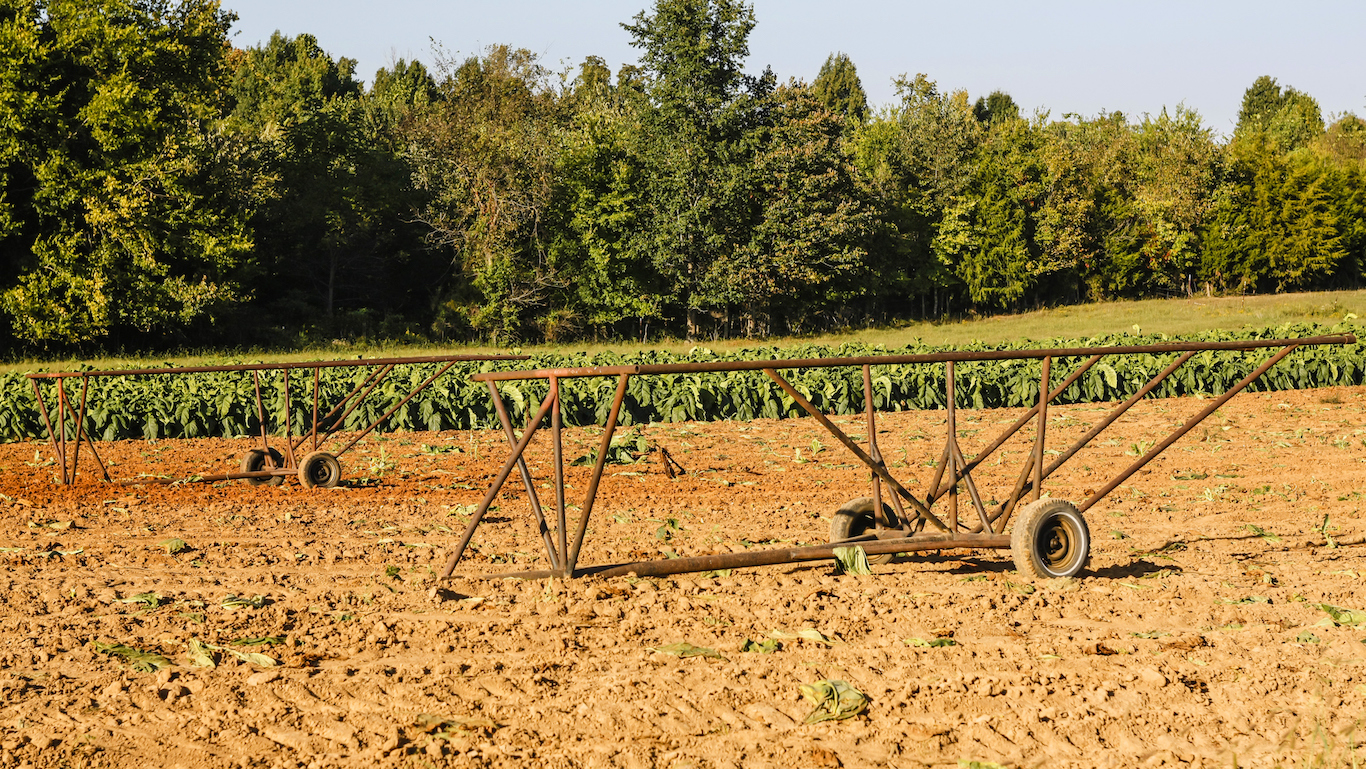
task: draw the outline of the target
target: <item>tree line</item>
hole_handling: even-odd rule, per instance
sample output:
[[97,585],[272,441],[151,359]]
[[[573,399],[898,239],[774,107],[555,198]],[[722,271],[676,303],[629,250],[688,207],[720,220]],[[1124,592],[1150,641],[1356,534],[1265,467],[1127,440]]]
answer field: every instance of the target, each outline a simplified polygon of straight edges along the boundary
[[1247,89],[1233,136],[1219,137],[1186,105],[1143,117],[1024,114],[1005,92],[972,98],[921,75],[898,77],[892,104],[869,106],[851,58],[832,53],[813,82],[745,73],[754,10],[740,0],[660,0],[623,24],[640,58],[613,71],[598,56],[556,72],[525,50],[500,44],[463,58],[437,47],[430,65],[399,60],[362,85],[352,60],[327,54],[311,35],[283,36],[241,50],[230,45],[233,14],[213,0],[0,0],[0,301],[10,350],[153,348],[192,345],[290,345],[344,337],[493,341],[759,336],[1115,298],[1282,291],[1359,285],[1366,270],[1366,122],[1348,113],[1326,121],[1312,96],[1262,76]]

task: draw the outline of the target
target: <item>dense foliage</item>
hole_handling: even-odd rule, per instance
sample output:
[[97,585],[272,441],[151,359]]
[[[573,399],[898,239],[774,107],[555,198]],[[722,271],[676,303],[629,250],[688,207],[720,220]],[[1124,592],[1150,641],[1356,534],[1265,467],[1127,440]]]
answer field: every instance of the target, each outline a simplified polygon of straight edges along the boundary
[[214,0],[0,0],[0,336],[12,352],[307,343],[338,338],[539,339],[757,336],[1116,297],[1278,291],[1359,285],[1366,263],[1366,122],[1347,113],[1326,124],[1313,97],[1263,76],[1247,89],[1235,133],[1223,140],[1186,106],[1144,117],[1026,114],[999,90],[975,99],[920,75],[899,77],[893,104],[869,105],[851,58],[832,53],[811,84],[745,72],[755,12],[742,0],[661,0],[623,24],[640,56],[614,73],[596,56],[557,74],[524,49],[499,44],[466,58],[435,49],[430,66],[401,60],[361,83],[352,60],[330,56],[310,35],[280,36],[239,51],[229,43],[234,15]]
[[[99,439],[237,436],[259,432],[251,373],[233,372],[189,375],[153,375],[91,379],[85,430]],[[837,357],[876,354],[920,354],[944,349],[921,345],[892,350],[847,343],[841,346],[760,347],[722,355],[698,347],[685,357],[668,353],[544,355],[529,361],[461,363],[395,413],[382,430],[497,428],[498,422],[485,384],[470,380],[473,373],[498,369],[782,358]],[[805,413],[762,371],[632,376],[624,406],[622,423],[795,417]],[[956,401],[965,408],[1027,407],[1038,401],[1040,366],[1038,359],[959,363],[956,367]],[[1366,342],[1352,345],[1300,348],[1254,383],[1250,390],[1276,390],[1359,384],[1366,380]],[[1131,396],[1177,355],[1119,355],[1103,359],[1057,399],[1061,403],[1119,400]],[[1271,355],[1274,349],[1248,352],[1201,352],[1152,392],[1152,398],[1222,393]],[[876,365],[872,370],[875,406],[881,410],[937,409],[946,405],[944,364]],[[862,372],[857,366],[784,371],[797,390],[826,413],[855,414],[864,410]],[[0,375],[0,441],[42,437],[47,435],[30,381],[20,374]],[[571,425],[604,424],[617,383],[612,376],[563,380],[565,422]],[[400,366],[346,421],[342,429],[359,430],[389,410],[434,372],[434,364]],[[516,421],[523,424],[547,392],[544,379],[501,382],[500,389]],[[322,369],[320,385],[324,413],[368,374],[365,369]],[[298,435],[312,419],[311,372],[293,372],[290,427]],[[1214,332],[1187,338],[1193,341],[1308,336],[1328,332],[1315,326],[1291,326],[1252,331]],[[285,401],[280,371],[261,375],[269,430],[283,432]],[[1120,335],[1076,340],[1049,340],[1048,346],[1075,347],[1161,343],[1166,337]],[[1059,359],[1052,370],[1055,387],[1082,359]],[[56,383],[44,383],[51,420],[57,420]],[[70,383],[68,397],[78,397],[79,382]],[[1000,349],[1024,349],[1020,343]],[[980,345],[963,349],[998,349]]]

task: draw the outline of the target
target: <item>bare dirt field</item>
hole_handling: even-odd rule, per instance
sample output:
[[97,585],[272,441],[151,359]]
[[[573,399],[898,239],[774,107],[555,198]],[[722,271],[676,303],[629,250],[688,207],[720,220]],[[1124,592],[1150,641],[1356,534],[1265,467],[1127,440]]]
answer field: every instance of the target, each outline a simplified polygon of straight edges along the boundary
[[[546,565],[519,483],[509,484],[451,583],[435,591],[434,576],[507,451],[496,433],[412,433],[369,438],[343,460],[348,485],[331,491],[243,483],[119,486],[84,478],[71,488],[54,485],[50,449],[38,443],[0,445],[0,766],[412,766],[687,767],[1032,766],[1355,766],[1366,697],[1366,625],[1336,624],[1319,604],[1366,610],[1363,492],[1366,478],[1366,389],[1240,395],[1087,515],[1093,538],[1092,561],[1080,579],[1030,582],[1015,574],[1007,552],[948,551],[898,559],[867,577],[840,575],[826,562],[670,578],[555,581],[479,580],[476,575]],[[690,471],[670,480],[656,461],[609,466],[584,550],[584,564],[826,541],[832,511],[868,490],[867,474],[811,419],[653,426],[638,429]],[[1052,496],[1081,500],[1202,404],[1184,399],[1145,401],[1046,484]],[[249,441],[201,440],[100,444],[117,476],[232,470]],[[895,475],[924,487],[941,446],[942,412],[879,415],[879,441]],[[842,679],[869,697],[867,712],[849,720],[803,723],[811,708],[797,687],[823,679]],[[1019,411],[959,412],[963,446],[970,455]],[[981,471],[984,494],[1001,496],[1018,470],[1028,431]],[[1105,411],[1101,404],[1054,408],[1049,428],[1065,441]],[[598,430],[569,431],[568,457],[584,454]],[[656,651],[684,641],[719,654],[683,658]],[[545,482],[549,440],[538,436],[530,457]],[[741,651],[746,642],[776,638],[782,647],[770,653]],[[589,468],[572,467],[570,499],[582,493]],[[119,656],[117,644],[164,658]],[[859,420],[839,418],[858,437]]]

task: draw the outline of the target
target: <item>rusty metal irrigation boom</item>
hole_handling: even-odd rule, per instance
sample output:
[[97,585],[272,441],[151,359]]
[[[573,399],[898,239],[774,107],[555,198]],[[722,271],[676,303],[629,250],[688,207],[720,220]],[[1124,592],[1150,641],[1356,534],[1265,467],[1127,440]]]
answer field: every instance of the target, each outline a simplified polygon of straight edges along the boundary
[[[343,477],[339,458],[459,362],[526,360],[527,355],[451,355],[345,360],[38,373],[28,374],[42,419],[50,437],[63,486],[76,479],[82,445],[87,446],[104,481],[113,481],[85,427],[91,378],[185,375],[219,372],[251,373],[261,445],[242,456],[239,472],[193,476],[188,479],[141,477],[116,481],[120,483],[171,483],[187,480],[212,482],[241,479],[257,485],[276,485],[295,475],[305,487],[335,487]],[[336,436],[350,415],[356,411],[397,366],[437,364],[436,372],[408,391],[398,402],[352,435]],[[260,377],[262,371],[283,371],[283,453],[271,446],[267,412],[264,405]],[[321,414],[320,373],[323,368],[364,368],[370,370],[328,412]],[[303,369],[306,388],[311,370],[312,417],[306,434],[293,435],[290,412],[292,372]],[[57,403],[56,425],[50,415],[41,384],[53,381]],[[65,385],[68,379],[80,379],[79,399],[75,404]],[[322,450],[333,437],[343,444],[332,452]],[[296,458],[296,453],[307,444],[307,451]]]
[[[1077,575],[1089,557],[1090,535],[1082,514],[1300,346],[1355,343],[1350,333],[1307,338],[1084,348],[955,352],[791,360],[735,361],[610,366],[479,373],[473,379],[486,382],[511,450],[447,560],[441,579],[450,578],[482,520],[515,468],[521,474],[535,521],[546,550],[551,569],[490,576],[528,578],[635,575],[650,576],[834,558],[838,548],[859,547],[870,557],[943,549],[1010,549],[1017,569],[1031,576],[1056,577]],[[835,514],[829,544],[582,567],[577,564],[631,376],[734,371],[763,371],[804,411],[814,418],[871,471],[871,496],[850,501]],[[1281,348],[1079,504],[1042,495],[1044,481],[1098,435],[1200,351],[1249,351]],[[872,371],[876,365],[945,365],[946,436],[932,480],[921,494],[913,493],[890,472],[878,449]],[[1042,360],[1038,402],[969,460],[961,450],[956,422],[955,363],[1023,359]],[[1173,361],[1091,427],[1085,434],[1045,464],[1049,405],[1105,356],[1176,354]],[[617,386],[578,519],[571,537],[567,516],[560,400],[562,379],[616,376]],[[856,443],[780,374],[780,370],[830,367],[862,367],[867,444]],[[1033,421],[1033,445],[1003,503],[985,502],[973,473],[995,451]],[[548,521],[523,455],[547,416],[550,423],[554,494],[553,521]],[[515,433],[497,382],[546,379],[550,389],[519,438]],[[1083,361],[1054,387],[1053,361],[1068,357]],[[971,501],[966,515],[959,515],[962,489]],[[946,497],[947,511],[933,512]]]

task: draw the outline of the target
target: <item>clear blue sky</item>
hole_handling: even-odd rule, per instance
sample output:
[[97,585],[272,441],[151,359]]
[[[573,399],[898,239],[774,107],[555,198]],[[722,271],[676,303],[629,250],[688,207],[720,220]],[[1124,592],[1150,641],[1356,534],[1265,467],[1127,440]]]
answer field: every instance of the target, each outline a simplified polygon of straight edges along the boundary
[[[1317,98],[1325,115],[1349,111],[1366,116],[1366,3],[1361,0],[1131,0],[1116,3],[1105,0],[967,0],[924,2],[877,0],[753,0],[758,24],[751,37],[749,71],[757,73],[770,64],[780,78],[813,79],[829,52],[844,51],[854,60],[872,105],[888,104],[895,98],[891,80],[900,73],[926,72],[944,90],[965,89],[975,98],[997,88],[1009,92],[1027,113],[1045,107],[1054,116],[1119,110],[1134,118],[1185,101],[1219,133],[1231,133],[1244,89],[1259,75],[1268,74]],[[532,50],[553,70],[576,64],[589,54],[604,57],[612,69],[638,58],[620,24],[647,7],[648,0],[444,2],[429,0],[224,0],[224,6],[239,13],[233,41],[239,48],[264,42],[273,31],[314,34],[329,54],[357,59],[359,74],[369,81],[375,70],[400,57],[432,63],[431,39],[464,56],[498,42]]]

